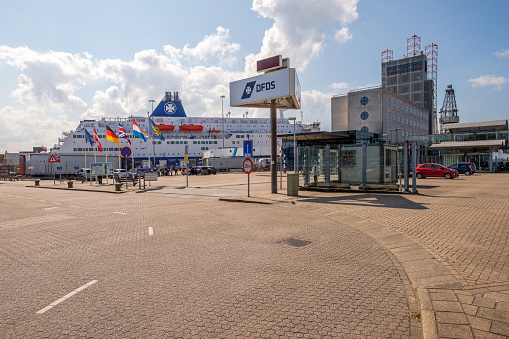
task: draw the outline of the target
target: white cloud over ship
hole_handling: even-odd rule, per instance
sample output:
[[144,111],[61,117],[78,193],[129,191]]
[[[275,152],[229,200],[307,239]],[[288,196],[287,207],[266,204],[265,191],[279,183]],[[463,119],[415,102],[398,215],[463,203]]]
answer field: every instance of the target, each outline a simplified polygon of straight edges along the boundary
[[[181,47],[168,45],[136,52],[131,60],[109,59],[96,59],[89,53],[74,54],[61,51],[36,51],[26,47],[0,46],[0,61],[19,71],[17,87],[10,94],[16,105],[0,107],[0,144],[10,151],[26,150],[38,145],[52,146],[62,131],[74,129],[80,119],[98,119],[102,117],[122,117],[146,114],[148,98],[159,101],[165,90],[179,91],[189,116],[216,116],[221,113],[220,95],[226,95],[225,109],[228,110],[229,82],[254,75],[256,60],[278,54],[291,58],[291,66],[302,71],[323,52],[327,40],[336,43],[344,43],[353,38],[347,26],[359,17],[356,11],[357,0],[339,0],[317,1],[314,5],[286,0],[253,0],[252,9],[262,17],[273,19],[273,26],[266,31],[258,53],[239,56],[240,45],[233,41],[228,28],[220,26],[213,33],[204,35],[203,39],[194,46],[187,44]],[[310,121],[318,119],[327,124],[330,118],[330,93],[309,90],[303,92],[303,109]],[[233,70],[234,63],[242,58],[245,63],[244,70]],[[250,116],[267,115],[266,110],[251,110]],[[239,115],[244,112],[232,109],[232,115]],[[344,84],[333,84],[332,88],[344,88]]]

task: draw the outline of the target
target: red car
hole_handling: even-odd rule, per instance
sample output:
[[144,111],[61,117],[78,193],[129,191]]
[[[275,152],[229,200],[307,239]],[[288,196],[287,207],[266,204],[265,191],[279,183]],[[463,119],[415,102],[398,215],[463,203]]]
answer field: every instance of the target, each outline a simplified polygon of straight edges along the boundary
[[459,176],[456,170],[434,163],[425,163],[419,165],[416,170],[416,177],[420,179],[428,177],[443,177],[446,179],[452,179]]

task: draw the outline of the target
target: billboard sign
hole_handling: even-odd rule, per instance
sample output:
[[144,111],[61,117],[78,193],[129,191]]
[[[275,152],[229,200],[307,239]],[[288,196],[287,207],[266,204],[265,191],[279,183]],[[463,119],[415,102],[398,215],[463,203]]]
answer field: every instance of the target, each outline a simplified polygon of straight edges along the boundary
[[276,109],[300,109],[301,105],[301,93],[300,84],[296,72],[294,68],[286,68],[284,69],[237,81],[230,83],[230,106],[237,107],[270,108],[271,99],[276,99]]

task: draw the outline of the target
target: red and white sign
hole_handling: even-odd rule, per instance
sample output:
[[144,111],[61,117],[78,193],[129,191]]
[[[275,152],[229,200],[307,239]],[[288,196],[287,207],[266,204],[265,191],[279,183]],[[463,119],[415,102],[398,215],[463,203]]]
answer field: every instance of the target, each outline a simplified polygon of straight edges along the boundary
[[250,174],[252,171],[254,166],[252,160],[248,158],[246,158],[243,162],[243,170],[246,174]]
[[57,158],[53,155],[51,155],[48,161],[50,163],[55,163],[60,161],[60,157],[58,155]]

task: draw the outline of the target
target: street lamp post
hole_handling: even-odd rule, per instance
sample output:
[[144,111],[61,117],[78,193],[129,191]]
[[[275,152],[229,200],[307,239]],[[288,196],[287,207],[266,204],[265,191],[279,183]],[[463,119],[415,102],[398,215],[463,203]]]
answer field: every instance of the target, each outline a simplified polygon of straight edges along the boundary
[[[149,142],[151,142],[150,140],[150,116],[148,116],[148,118],[149,120],[147,121],[148,125],[148,130]],[[150,151],[150,145],[148,145],[149,153],[149,168],[151,168]],[[156,165],[155,162],[155,144],[153,144],[154,162],[154,166]],[[148,101],[151,102],[152,106],[152,115],[153,113],[153,107],[155,100],[152,99]],[[149,183],[150,185],[150,182]]]
[[223,102],[225,97],[226,96],[222,95],[220,97],[222,100],[222,114],[223,130],[222,129],[223,137],[223,146],[222,146],[224,150],[225,129],[224,131],[225,127],[224,112],[224,107]]
[[293,121],[294,127],[294,173],[298,173],[297,166],[297,154],[296,137],[296,117],[289,117],[288,120]]

